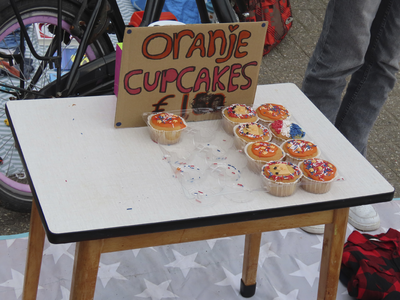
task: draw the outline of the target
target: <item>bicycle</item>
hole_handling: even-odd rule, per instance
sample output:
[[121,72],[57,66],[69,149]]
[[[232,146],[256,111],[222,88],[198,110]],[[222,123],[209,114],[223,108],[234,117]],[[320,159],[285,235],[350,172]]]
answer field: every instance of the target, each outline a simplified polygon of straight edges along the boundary
[[[29,187],[25,169],[21,162],[5,113],[5,102],[26,99],[105,95],[113,93],[115,65],[115,51],[113,39],[122,42],[126,26],[118,6],[118,0],[2,0],[0,6],[0,87],[1,115],[5,121],[0,123],[0,203],[7,209],[23,212],[30,212],[32,193]],[[219,22],[238,22],[242,16],[246,14],[247,7],[243,0],[234,0],[238,10],[234,10],[229,0],[211,0]],[[148,0],[144,12],[140,26],[147,26],[159,19],[165,0]],[[201,22],[210,23],[206,6],[204,0],[196,0]],[[238,17],[236,11],[240,12]]]

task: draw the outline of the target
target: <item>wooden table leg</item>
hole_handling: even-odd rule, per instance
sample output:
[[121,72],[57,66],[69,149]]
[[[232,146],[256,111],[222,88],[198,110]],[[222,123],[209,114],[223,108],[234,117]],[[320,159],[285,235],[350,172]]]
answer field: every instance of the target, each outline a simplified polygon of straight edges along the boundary
[[24,280],[23,293],[22,300],[34,300],[36,299],[39,280],[44,246],[45,234],[39,214],[34,200],[32,204],[30,223],[30,227],[28,245]]
[[318,300],[335,300],[336,298],[339,279],[342,256],[346,233],[349,209],[350,208],[334,209],[333,223],[325,225],[324,237],[322,253],[320,273],[318,293]]
[[102,252],[103,240],[94,240],[90,241],[77,242],[76,246],[73,273],[70,296],[70,300],[90,300],[94,298],[95,289],[101,253]]
[[255,294],[256,286],[256,281],[258,262],[260,247],[261,237],[262,233],[256,233],[254,234],[249,234],[245,236],[245,244],[243,264],[242,278],[241,283],[240,292],[243,297],[251,297]]

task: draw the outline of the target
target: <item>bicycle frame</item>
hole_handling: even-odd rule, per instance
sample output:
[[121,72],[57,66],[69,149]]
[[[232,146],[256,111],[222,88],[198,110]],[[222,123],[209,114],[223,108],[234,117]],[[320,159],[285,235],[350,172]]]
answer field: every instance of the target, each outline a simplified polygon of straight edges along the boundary
[[[90,18],[86,25],[86,29],[82,35],[79,31],[80,24],[79,23],[81,16],[90,3],[95,3],[90,0],[82,0],[80,9],[70,29],[73,34],[80,37],[80,44],[77,51],[76,57],[68,74],[61,76],[61,55],[61,43],[63,33],[61,24],[62,14],[62,0],[58,0],[58,23],[55,41],[56,46],[52,44],[45,56],[39,56],[34,49],[30,38],[15,3],[16,0],[10,0],[13,9],[21,28],[21,40],[24,39],[33,55],[38,59],[42,61],[43,66],[54,63],[57,68],[57,79],[45,87],[39,92],[34,92],[32,89],[34,83],[27,89],[29,93],[35,94],[44,97],[64,97],[73,95],[81,86],[82,88],[78,95],[84,95],[94,93],[104,87],[112,87],[114,82],[115,62],[115,53],[112,53],[81,66],[80,63],[85,53],[87,46],[94,37],[95,25],[101,21],[106,22],[111,21],[112,27],[116,35],[119,42],[122,42],[125,29],[125,25],[116,0],[97,0]],[[140,26],[144,27],[160,19],[165,0],[147,0],[142,21]],[[211,0],[216,14],[219,21],[223,23],[237,22],[237,17],[233,11],[228,0]],[[210,23],[206,6],[204,0],[196,0],[196,2],[202,23]],[[100,86],[93,85],[88,91],[84,87],[85,83],[89,87],[94,78],[110,78]],[[234,0],[238,7],[241,13],[245,13],[247,8],[244,0]],[[105,5],[109,5],[110,9],[110,13],[105,16],[101,14]],[[21,77],[20,91],[24,90],[23,81]],[[84,84],[82,78],[87,78]],[[59,54],[54,56],[57,49]],[[41,74],[34,74],[39,77]],[[23,40],[20,45],[24,45]],[[96,33],[103,34],[104,32]],[[21,56],[22,64],[23,60]]]
[[[42,61],[43,66],[54,63],[57,69],[57,79],[55,82],[55,92],[52,88],[53,93],[58,97],[69,96],[71,93],[79,78],[78,73],[78,68],[83,57],[89,41],[92,38],[95,25],[99,18],[99,13],[102,7],[108,3],[112,12],[110,15],[110,19],[114,26],[114,30],[118,40],[122,43],[125,26],[122,16],[120,13],[116,0],[99,0],[97,1],[82,37],[76,54],[76,58],[73,63],[70,70],[67,83],[62,86],[61,81],[61,55],[54,55],[57,50],[57,53],[61,53],[62,28],[61,24],[62,18],[62,0],[58,0],[58,23],[57,30],[54,41],[55,45],[51,44],[48,53],[44,56],[38,55],[33,46],[31,39],[28,34],[19,12],[16,6],[15,0],[10,0],[10,3],[13,9],[21,29],[21,45],[24,45],[25,40],[33,56]],[[71,30],[78,27],[80,18],[85,9],[88,7],[88,1],[84,0],[78,14],[75,18]],[[24,82],[21,78],[20,83],[20,89],[24,90]],[[31,90],[33,85],[32,83],[28,90],[33,93],[38,94]],[[23,60],[20,54],[18,58],[23,64]],[[41,96],[47,96],[42,91]],[[40,76],[40,74],[35,74],[36,76]],[[12,57],[6,57],[10,59]]]

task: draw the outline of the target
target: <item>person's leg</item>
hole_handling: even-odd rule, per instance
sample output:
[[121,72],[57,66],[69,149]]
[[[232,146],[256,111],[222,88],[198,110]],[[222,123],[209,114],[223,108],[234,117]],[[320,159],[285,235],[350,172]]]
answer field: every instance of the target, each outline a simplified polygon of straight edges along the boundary
[[308,64],[303,82],[302,89],[305,94],[322,112],[333,124],[340,106],[342,93],[346,85],[346,77],[352,74],[360,68],[364,62],[364,57],[368,47],[370,39],[370,29],[379,6],[380,1],[374,0],[332,0],[328,3],[322,31],[313,54]]
[[[393,0],[383,0],[379,9],[371,30],[371,41],[366,54],[364,64],[351,78],[336,119],[335,125],[350,142],[364,155],[366,155],[367,143],[370,132],[388,96],[388,94],[393,88],[396,81],[396,74],[399,69],[400,47],[400,20],[398,17],[400,14],[400,2]],[[365,231],[373,230],[379,227],[379,218],[375,211],[369,205],[351,208],[349,215],[349,223],[358,229]]]
[[351,78],[336,119],[335,125],[350,142],[365,156],[367,144],[369,134],[389,93],[394,87],[396,80],[396,74],[399,69],[400,47],[400,2],[393,0],[383,0],[380,7],[371,29],[371,40],[365,58],[365,63]]
[[[399,22],[396,18],[400,12],[400,3],[392,0],[374,1],[364,1],[365,7],[369,7],[364,11],[363,5],[357,1],[351,1],[346,4],[358,6],[359,12],[354,19],[354,27],[350,24],[352,20],[344,17],[345,22],[340,25],[334,25],[342,20],[334,18],[335,10],[341,1],[331,1],[328,5],[323,32],[308,66],[303,84],[303,91],[311,100],[338,128],[360,152],[364,154],[369,133],[389,92],[393,88],[395,81],[395,74],[398,69],[398,60],[400,48],[398,37],[400,31]],[[349,223],[360,230],[368,231],[377,229],[380,225],[379,217],[371,205],[350,208]],[[361,38],[355,40],[358,46],[348,41],[348,45],[344,45],[343,52],[339,49],[333,50],[335,45],[327,43],[327,39],[337,39],[342,35],[347,35],[346,27],[357,28],[359,24],[366,27],[360,30]],[[341,94],[345,85],[345,78],[354,72],[342,104]],[[323,226],[315,226],[302,229],[311,233],[323,233]],[[370,43],[365,47],[366,28],[370,32]],[[333,57],[337,58],[338,66],[330,65],[327,61],[333,62]],[[357,55],[365,51],[365,62]],[[364,14],[364,22],[355,22]],[[357,31],[350,30],[350,35],[357,35]],[[348,47],[355,49],[355,51],[349,51]],[[342,31],[334,30],[336,26]],[[339,41],[338,48],[342,46]]]

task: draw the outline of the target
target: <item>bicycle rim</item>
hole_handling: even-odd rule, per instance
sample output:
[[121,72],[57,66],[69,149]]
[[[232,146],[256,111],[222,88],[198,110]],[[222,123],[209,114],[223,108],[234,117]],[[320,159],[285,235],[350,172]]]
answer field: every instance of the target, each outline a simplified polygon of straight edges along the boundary
[[[0,33],[0,51],[4,54],[10,55],[12,59],[0,59],[0,82],[6,86],[0,86],[0,202],[7,208],[19,211],[29,211],[32,199],[32,195],[28,183],[27,177],[16,147],[5,112],[5,105],[7,101],[34,98],[38,98],[37,92],[56,79],[57,71],[54,65],[45,65],[34,57],[26,44],[25,53],[22,55],[23,59],[19,65],[15,56],[22,52],[19,43],[20,32],[18,34],[19,24],[15,22]],[[38,9],[28,16],[22,15],[24,23],[27,27],[28,32],[37,53],[42,56],[46,56],[51,40],[54,36],[52,26],[57,24],[56,12],[47,11],[44,15]],[[61,70],[62,74],[67,72],[71,66],[80,40],[69,35],[70,24],[63,19],[62,26],[66,43],[62,43],[62,57]],[[88,46],[81,64],[93,60],[110,52],[109,45],[102,47],[101,43],[94,46]],[[31,89],[32,93],[21,93],[21,79],[22,77],[24,90]],[[39,79],[35,78],[40,73]],[[53,52],[53,56],[58,54]],[[31,85],[33,79],[35,83]]]

